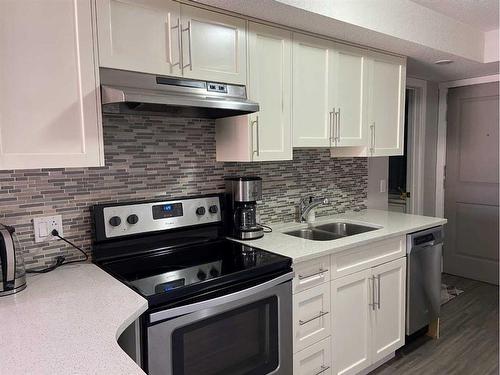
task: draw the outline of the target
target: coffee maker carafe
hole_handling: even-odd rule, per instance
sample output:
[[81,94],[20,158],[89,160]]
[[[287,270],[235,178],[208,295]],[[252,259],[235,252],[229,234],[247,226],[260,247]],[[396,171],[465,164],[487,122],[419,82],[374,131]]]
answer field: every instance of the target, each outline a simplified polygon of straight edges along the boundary
[[230,177],[225,179],[226,184],[227,206],[229,208],[228,223],[229,235],[235,238],[245,240],[261,238],[264,234],[263,228],[257,222],[257,201],[262,199],[262,179],[259,177]]

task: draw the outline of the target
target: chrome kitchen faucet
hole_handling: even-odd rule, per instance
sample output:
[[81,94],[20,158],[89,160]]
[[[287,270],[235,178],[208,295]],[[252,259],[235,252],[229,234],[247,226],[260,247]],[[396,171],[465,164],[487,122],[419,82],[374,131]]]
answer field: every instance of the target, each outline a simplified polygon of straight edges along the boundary
[[303,223],[307,222],[307,218],[311,210],[316,207],[323,204],[328,204],[329,202],[328,198],[320,197],[316,198],[313,196],[307,196],[309,197],[302,198],[299,205],[299,222]]

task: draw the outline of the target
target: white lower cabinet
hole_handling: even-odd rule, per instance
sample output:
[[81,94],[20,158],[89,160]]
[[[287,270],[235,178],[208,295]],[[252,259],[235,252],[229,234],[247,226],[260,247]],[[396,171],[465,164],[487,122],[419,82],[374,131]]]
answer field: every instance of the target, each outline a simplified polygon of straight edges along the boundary
[[333,345],[333,374],[344,375],[355,374],[389,355],[404,344],[405,292],[406,258],[401,258],[373,268],[358,272],[332,281],[331,286],[332,295]]
[[354,375],[380,364],[400,347],[404,345],[405,333],[406,259],[403,237],[395,237],[349,249],[329,256],[323,256],[293,265],[295,276],[293,283],[293,329],[294,375],[334,374],[339,375]]
[[294,375],[332,375],[331,352],[331,341],[329,337],[312,345],[301,351],[294,356],[294,363],[293,367]]
[[371,287],[370,282],[371,270],[367,269],[335,280],[331,283],[332,299],[333,345],[333,373],[346,375],[350,374],[354,374],[367,367],[371,364],[370,347],[370,319]]
[[371,317],[372,335],[372,362],[374,363],[390,354],[400,347],[404,345],[405,335],[405,301],[406,279],[406,258],[403,258],[381,265],[372,269],[373,282],[376,287],[376,293],[375,293],[377,304],[372,311]]
[[331,329],[330,304],[330,283],[324,283],[319,286],[303,291],[294,295],[293,302],[294,321],[293,325],[294,345],[294,352],[300,351],[310,345],[329,336]]

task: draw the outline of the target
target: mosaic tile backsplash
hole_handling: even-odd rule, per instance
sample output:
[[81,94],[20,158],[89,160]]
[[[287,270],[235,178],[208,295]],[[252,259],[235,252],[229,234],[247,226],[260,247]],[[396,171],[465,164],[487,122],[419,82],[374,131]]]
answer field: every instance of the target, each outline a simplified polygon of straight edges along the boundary
[[229,175],[257,175],[263,177],[263,200],[259,207],[261,222],[268,224],[293,221],[299,199],[309,194],[328,197],[333,203],[317,210],[317,216],[366,208],[368,171],[366,158],[331,159],[327,149],[294,149],[293,161],[250,163],[223,163],[215,161],[215,128],[213,120],[143,116],[128,114],[105,114],[103,119],[104,135],[105,167],[0,171],[0,222],[14,226],[23,249],[27,268],[41,267],[52,263],[55,256],[64,255],[68,259],[80,258],[79,252],[59,241],[54,241],[36,244],[34,240],[32,218],[38,216],[62,214],[64,236],[82,247],[90,254],[91,244],[91,227],[89,206],[98,203],[136,199],[166,198],[220,192],[224,189],[223,177]]

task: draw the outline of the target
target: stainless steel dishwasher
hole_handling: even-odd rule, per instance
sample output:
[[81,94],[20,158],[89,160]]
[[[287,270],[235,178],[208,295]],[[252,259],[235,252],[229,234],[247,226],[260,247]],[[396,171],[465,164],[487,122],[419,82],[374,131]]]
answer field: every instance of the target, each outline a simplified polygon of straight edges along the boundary
[[425,327],[433,320],[439,317],[440,311],[441,277],[441,265],[443,240],[444,236],[442,226],[426,230],[409,234],[407,236],[407,283],[406,326],[406,335],[410,335]]

